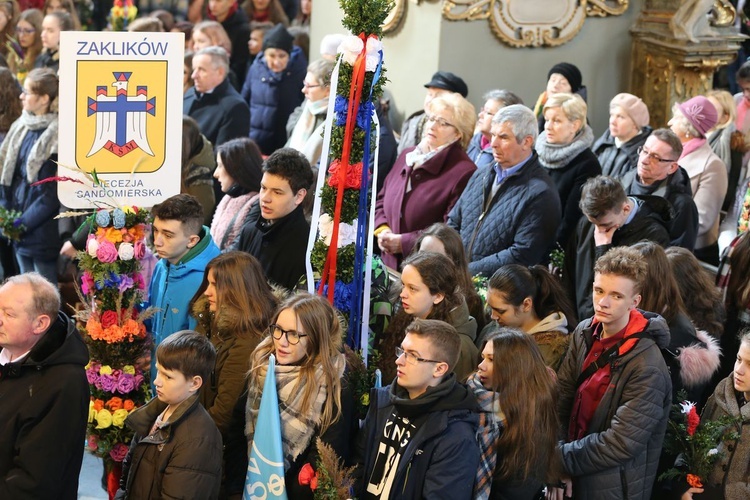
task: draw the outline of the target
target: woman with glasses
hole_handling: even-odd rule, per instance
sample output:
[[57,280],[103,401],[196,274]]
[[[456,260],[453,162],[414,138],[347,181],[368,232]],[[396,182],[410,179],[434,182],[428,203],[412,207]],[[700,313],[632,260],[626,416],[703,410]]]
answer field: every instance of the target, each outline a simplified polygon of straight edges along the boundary
[[483,347],[481,361],[476,372],[466,382],[476,397],[480,407],[480,419],[477,437],[481,453],[481,459],[474,487],[474,499],[506,499],[533,500],[540,498],[545,484],[555,482],[558,477],[556,455],[558,423],[556,404],[556,380],[553,372],[546,364],[533,338],[519,329],[503,327],[489,337]]
[[427,115],[423,137],[417,146],[405,149],[398,157],[377,196],[375,216],[375,234],[384,264],[396,270],[404,258],[410,254],[422,231],[433,223],[447,221],[447,216],[466,186],[476,167],[467,154],[466,149],[471,139],[476,121],[474,106],[459,94],[445,93],[433,99],[426,107]]
[[29,71],[34,68],[35,62],[42,50],[43,46],[41,37],[42,29],[43,15],[41,11],[37,9],[31,9],[21,12],[15,26],[15,39],[17,42],[14,49],[9,52],[8,57],[8,63],[9,67],[14,73],[20,84],[23,84],[25,78]]
[[32,69],[23,85],[23,91],[20,96],[23,108],[21,116],[14,122],[0,147],[0,206],[8,210],[20,212],[20,216],[14,224],[20,231],[14,243],[16,258],[21,273],[36,271],[53,283],[57,284],[57,260],[62,242],[56,217],[60,209],[56,182],[34,185],[37,181],[55,176],[57,171],[56,165],[58,141],[58,114],[49,111],[59,92],[59,79],[51,69]]
[[383,335],[380,345],[381,360],[380,365],[384,380],[392,380],[396,373],[394,353],[405,337],[407,326],[415,319],[431,319],[443,321],[454,327],[459,334],[461,342],[461,351],[454,370],[459,381],[463,381],[474,369],[478,356],[478,350],[475,344],[477,325],[475,320],[470,314],[465,300],[458,283],[456,267],[450,259],[442,254],[431,252],[419,252],[412,255],[404,262],[401,277],[402,287],[399,299],[398,309]]
[[[267,335],[252,354],[245,414],[245,431],[248,446],[252,446],[254,434],[266,430],[255,428],[270,355],[275,355],[275,371],[280,413],[286,489],[287,497],[291,499],[313,499],[313,492],[309,486],[301,485],[298,478],[303,466],[309,465],[317,469],[317,438],[332,447],[344,464],[349,465],[353,442],[358,427],[354,410],[354,399],[346,380],[346,363],[342,348],[342,330],[339,317],[330,304],[320,296],[303,293],[290,297],[280,305],[267,331]],[[236,493],[235,482],[228,478],[228,494]],[[247,448],[238,458],[247,459]],[[239,471],[243,480],[246,467]]]
[[645,103],[637,96],[626,93],[619,93],[611,101],[609,107],[609,126],[602,136],[598,138],[591,148],[600,163],[603,174],[619,179],[628,172],[636,168],[638,163],[638,148],[644,144],[652,129],[649,125],[649,112]]
[[250,355],[263,338],[267,326],[271,321],[276,305],[276,299],[265,279],[261,266],[256,258],[246,253],[235,251],[220,255],[209,262],[206,268],[203,281],[191,302],[191,314],[197,321],[196,330],[206,335],[211,341],[217,352],[216,366],[210,380],[204,383],[201,394],[201,401],[225,439],[235,404],[244,390],[245,378],[250,366]]
[[293,111],[288,120],[286,128],[289,138],[285,146],[293,148],[304,154],[312,166],[316,167],[319,161],[323,142],[323,134],[329,99],[331,75],[335,62],[321,59],[313,62],[308,66],[307,73],[303,82],[302,92],[305,97],[305,101]]
[[708,133],[717,123],[719,116],[713,104],[705,96],[696,96],[683,103],[673,105],[673,116],[667,124],[677,136],[684,147],[678,163],[687,173],[690,178],[693,200],[698,210],[698,233],[694,253],[701,261],[717,266],[719,262],[718,240],[720,211],[728,188],[728,176],[726,167],[722,161],[713,151],[706,138]]
[[556,93],[548,98],[543,109],[545,121],[544,130],[537,138],[535,149],[541,163],[556,185],[560,199],[562,210],[562,220],[557,232],[557,242],[562,248],[566,248],[568,238],[575,232],[575,228],[582,215],[579,205],[582,187],[586,180],[601,174],[601,167],[591,148],[594,139],[592,129],[586,124],[587,104],[578,94]]

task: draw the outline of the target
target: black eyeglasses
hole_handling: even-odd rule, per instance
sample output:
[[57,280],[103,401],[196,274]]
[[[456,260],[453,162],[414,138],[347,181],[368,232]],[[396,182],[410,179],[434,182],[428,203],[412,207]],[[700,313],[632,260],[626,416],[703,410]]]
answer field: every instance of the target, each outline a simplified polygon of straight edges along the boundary
[[415,365],[420,362],[438,363],[442,363],[442,361],[428,359],[419,357],[413,353],[405,351],[400,347],[396,347],[395,350],[397,359],[404,355],[406,362],[410,364]]
[[294,345],[298,344],[301,338],[309,335],[301,333],[294,330],[284,330],[278,324],[273,324],[268,327],[269,332],[275,340],[280,340],[284,334],[289,344]]
[[645,155],[649,157],[649,159],[659,162],[666,163],[678,161],[674,159],[664,159],[655,154],[650,152],[643,147],[639,147],[636,152],[640,155]]

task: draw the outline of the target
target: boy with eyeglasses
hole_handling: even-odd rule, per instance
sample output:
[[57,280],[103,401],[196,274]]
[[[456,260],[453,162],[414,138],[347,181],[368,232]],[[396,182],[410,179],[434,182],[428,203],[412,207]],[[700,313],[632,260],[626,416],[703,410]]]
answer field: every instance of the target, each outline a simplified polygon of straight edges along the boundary
[[477,404],[472,392],[458,382],[453,372],[460,350],[459,335],[452,326],[442,321],[417,319],[407,327],[405,339],[397,350],[397,377],[391,385],[371,391],[369,410],[357,451],[362,476],[357,497],[364,499],[386,499],[449,498],[453,500],[470,499],[480,455],[475,436],[478,423]]
[[668,129],[656,129],[647,139],[643,146],[638,149],[638,157],[637,168],[625,173],[620,180],[627,195],[662,197],[670,203],[675,212],[670,229],[670,246],[679,246],[692,251],[695,245],[698,231],[698,212],[692,197],[690,179],[686,171],[677,164],[683,150],[683,146],[676,134]]

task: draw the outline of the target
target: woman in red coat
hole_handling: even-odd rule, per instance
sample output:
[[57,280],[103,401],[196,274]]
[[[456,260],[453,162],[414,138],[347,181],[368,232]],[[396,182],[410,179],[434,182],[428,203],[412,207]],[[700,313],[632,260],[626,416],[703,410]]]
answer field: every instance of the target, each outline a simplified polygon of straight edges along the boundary
[[391,268],[398,269],[402,260],[411,253],[415,243],[423,230],[435,222],[445,222],[451,209],[458,199],[476,168],[465,150],[472,136],[476,118],[474,106],[458,94],[444,94],[429,103],[427,120],[422,140],[416,147],[404,149],[388,175],[377,197],[375,217],[376,234],[384,263]]

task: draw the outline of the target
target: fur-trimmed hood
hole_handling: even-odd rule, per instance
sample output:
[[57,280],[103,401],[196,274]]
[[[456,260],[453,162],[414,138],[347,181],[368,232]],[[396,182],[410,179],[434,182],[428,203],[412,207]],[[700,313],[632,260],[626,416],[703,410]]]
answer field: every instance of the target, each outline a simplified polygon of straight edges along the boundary
[[696,336],[700,343],[696,342],[681,348],[680,348],[676,358],[680,365],[680,378],[685,387],[692,388],[707,383],[718,369],[720,365],[721,348],[718,341],[703,330],[696,330]]

